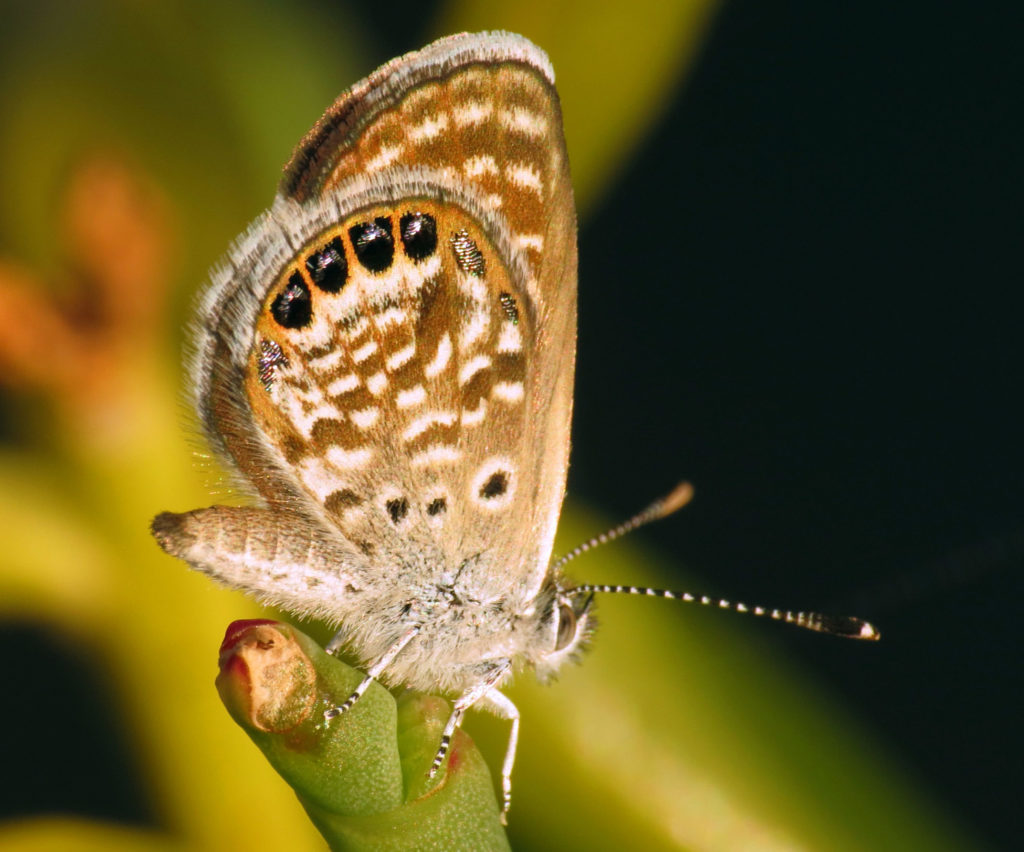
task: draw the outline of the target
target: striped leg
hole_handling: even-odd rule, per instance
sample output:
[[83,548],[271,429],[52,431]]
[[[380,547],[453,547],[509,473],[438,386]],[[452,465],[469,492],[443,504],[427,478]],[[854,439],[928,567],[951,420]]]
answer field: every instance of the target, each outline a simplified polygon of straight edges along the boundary
[[502,809],[501,818],[502,824],[507,824],[507,815],[509,811],[511,802],[511,774],[514,766],[520,726],[520,713],[518,709],[507,696],[493,688],[483,697],[482,702],[498,716],[511,721],[510,733],[502,768],[501,778],[502,784]]
[[[324,718],[329,721],[349,710],[364,693],[371,683],[376,679],[419,632],[419,626],[409,628],[368,671],[364,678],[349,697],[342,704],[325,711]],[[328,647],[334,646],[334,639]]]
[[440,745],[428,773],[428,778],[432,778],[436,775],[448,752],[452,737],[461,724],[466,710],[480,700],[496,686],[508,672],[511,666],[510,661],[505,660],[482,680],[466,691],[454,702],[453,710],[443,730]]

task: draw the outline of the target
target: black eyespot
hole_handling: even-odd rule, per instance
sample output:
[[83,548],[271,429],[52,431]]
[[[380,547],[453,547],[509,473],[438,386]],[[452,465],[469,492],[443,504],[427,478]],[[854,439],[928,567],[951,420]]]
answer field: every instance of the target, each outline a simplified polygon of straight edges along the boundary
[[469,235],[467,231],[463,229],[452,234],[450,242],[457,264],[465,272],[476,277],[481,277],[485,274],[486,268],[485,259],[476,243]]
[[508,475],[503,471],[497,471],[490,476],[481,487],[479,493],[480,497],[484,499],[493,499],[502,495],[507,491],[508,485]]
[[419,261],[429,256],[435,252],[437,244],[436,222],[431,215],[413,211],[402,216],[400,220],[400,228],[401,238],[407,255],[415,261]]
[[409,504],[407,499],[403,497],[386,501],[386,509],[393,523],[397,524],[403,520],[408,513],[409,508]]
[[331,242],[309,256],[305,262],[306,268],[316,286],[325,292],[333,294],[339,292],[348,279],[348,269],[343,244],[340,238],[335,237]]
[[426,512],[431,516],[436,516],[446,511],[446,502],[445,498],[436,498],[427,505]]
[[306,327],[311,322],[312,316],[310,293],[307,285],[299,272],[294,272],[290,277],[287,285],[277,296],[271,304],[271,312],[276,322],[281,326],[288,329],[298,329]]
[[393,260],[394,244],[390,219],[386,217],[379,217],[370,222],[360,223],[350,228],[349,233],[356,256],[361,264],[371,272],[380,272],[389,268]]
[[560,651],[566,648],[571,642],[575,636],[577,620],[576,615],[572,608],[563,602],[559,605],[558,614],[559,621],[554,651]]

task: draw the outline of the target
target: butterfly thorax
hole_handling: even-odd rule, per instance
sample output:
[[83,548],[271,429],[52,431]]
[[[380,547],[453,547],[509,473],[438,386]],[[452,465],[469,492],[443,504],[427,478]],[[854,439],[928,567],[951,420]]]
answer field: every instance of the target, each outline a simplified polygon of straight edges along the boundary
[[586,602],[566,604],[564,595],[554,582],[546,584],[538,595],[526,602],[512,595],[485,601],[472,597],[472,592],[458,583],[418,589],[414,600],[395,600],[386,612],[382,612],[376,627],[367,629],[364,621],[345,631],[348,646],[365,664],[377,660],[412,625],[420,630],[381,677],[391,686],[404,685],[415,689],[458,693],[476,684],[496,669],[534,668],[543,680],[555,672],[564,660],[573,656],[591,632]]

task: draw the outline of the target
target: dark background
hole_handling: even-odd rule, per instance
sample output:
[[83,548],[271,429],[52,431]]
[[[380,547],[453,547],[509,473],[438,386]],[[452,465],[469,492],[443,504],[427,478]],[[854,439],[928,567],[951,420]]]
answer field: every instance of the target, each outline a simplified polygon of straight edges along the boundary
[[697,485],[693,506],[646,533],[701,574],[707,590],[753,602],[850,612],[872,619],[884,633],[880,647],[849,646],[792,631],[765,631],[765,638],[826,682],[945,806],[983,837],[1010,849],[1021,838],[1021,699],[1019,602],[1024,555],[1024,455],[1021,424],[1021,217],[1024,183],[1022,30],[988,4],[972,7],[925,3],[869,4],[726,2],[683,92],[580,237],[580,337],[571,492],[624,517],[683,474]]
[[[697,485],[694,505],[645,534],[702,580],[700,590],[760,603],[860,614],[880,626],[884,640],[875,648],[766,627],[763,637],[839,695],[922,788],[979,837],[1009,849],[1020,841],[1019,609],[1024,542],[1022,473],[1020,299],[1024,64],[1014,7],[902,3],[726,2],[683,89],[622,176],[580,228],[580,337],[571,493],[623,518],[685,476]],[[40,670],[38,734],[81,726],[86,750],[61,770],[83,775],[74,800],[44,804],[142,820],[152,817],[137,790],[88,784],[92,761],[119,747],[72,665],[59,690],[45,636],[5,629],[16,681]],[[380,61],[426,42],[429,13],[395,14],[363,9],[364,25],[380,34]],[[4,812],[38,808],[47,791],[25,788]]]

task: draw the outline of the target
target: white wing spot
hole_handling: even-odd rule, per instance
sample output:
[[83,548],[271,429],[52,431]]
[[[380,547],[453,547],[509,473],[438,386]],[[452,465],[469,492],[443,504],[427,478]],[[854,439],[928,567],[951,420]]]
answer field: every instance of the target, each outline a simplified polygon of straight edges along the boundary
[[483,175],[499,175],[499,170],[498,165],[493,156],[487,155],[477,155],[467,158],[463,165],[463,169],[467,177],[473,178]]
[[394,371],[406,364],[414,357],[416,350],[415,342],[413,342],[388,356],[385,362],[386,367],[390,371]]
[[461,127],[481,123],[490,117],[494,110],[494,104],[478,101],[471,101],[458,106],[453,111],[456,124]]
[[480,309],[486,309],[489,295],[489,289],[485,280],[479,276],[468,274],[459,274],[458,281],[460,291],[473,301],[476,302]]
[[516,107],[500,111],[499,118],[504,127],[515,132],[519,132],[532,137],[542,137],[547,131],[547,125],[542,117],[522,107]]
[[321,356],[308,361],[308,367],[315,372],[323,374],[329,372],[339,365],[345,354],[345,350],[339,347]]
[[359,364],[365,361],[378,351],[378,343],[374,340],[370,340],[352,352],[352,356],[354,363]]
[[329,470],[322,459],[314,457],[305,459],[299,463],[298,470],[299,479],[321,503],[338,488],[338,478],[336,473]]
[[410,128],[408,132],[408,137],[412,142],[417,143],[429,140],[437,136],[448,127],[448,116],[443,114],[436,117],[431,116],[427,118],[418,125]]
[[303,391],[293,385],[289,384],[283,400],[286,408],[284,414],[304,437],[309,437],[312,433],[313,425],[318,420],[336,420],[342,416],[340,411],[332,404],[324,400],[324,392],[316,385],[312,385],[308,390]]
[[333,445],[326,450],[325,457],[329,463],[340,469],[352,469],[362,467],[373,457],[374,453],[371,448],[366,447],[349,450]]
[[493,396],[505,402],[513,403],[521,401],[524,396],[524,387],[522,382],[499,382],[494,385],[492,392]]
[[434,357],[431,361],[424,369],[424,375],[428,378],[433,378],[443,371],[449,363],[452,352],[452,345],[451,338],[448,332],[445,332],[439,343]]
[[388,166],[402,155],[404,146],[400,145],[385,145],[370,160],[366,162],[364,167],[366,171],[371,172],[379,170]]
[[369,407],[350,412],[350,416],[355,425],[361,429],[367,429],[373,426],[380,416],[380,409],[376,407]]
[[531,300],[536,304],[541,304],[539,286],[535,277],[529,277],[526,282],[526,286],[527,292]]
[[366,385],[371,394],[378,397],[388,385],[388,376],[382,371],[370,376],[366,381]]
[[456,463],[461,460],[462,454],[458,447],[447,445],[437,444],[418,454],[412,458],[411,462],[414,467],[421,467],[444,463]]
[[413,266],[411,271],[408,275],[408,279],[412,284],[412,290],[421,290],[425,282],[431,281],[441,270],[442,264],[440,253],[436,253],[428,259]]
[[293,381],[287,381],[282,387],[286,390],[290,398],[311,405],[316,405],[324,402],[324,395],[319,385],[315,384],[310,384],[304,389],[293,383]]
[[476,311],[470,315],[462,331],[459,341],[460,351],[464,352],[470,348],[474,343],[486,334],[490,319],[490,313],[487,309]]
[[428,430],[432,426],[436,424],[450,426],[456,422],[457,417],[454,412],[446,411],[436,411],[423,414],[411,422],[402,435],[404,441],[411,442]]
[[426,391],[422,385],[417,385],[412,388],[400,391],[397,395],[396,400],[397,407],[402,408],[409,408],[421,404],[426,398]]
[[400,324],[406,321],[407,315],[405,311],[400,308],[393,307],[388,309],[376,316],[376,322],[379,329],[384,330],[387,326]]
[[459,382],[460,386],[466,385],[479,372],[490,367],[492,362],[489,356],[480,354],[475,356],[464,364],[459,373]]
[[511,322],[504,322],[501,326],[497,348],[498,353],[513,353],[521,351],[522,347],[522,334],[519,326]]
[[326,346],[334,342],[335,332],[333,326],[322,314],[316,314],[312,324],[304,328],[301,333],[288,337],[301,352],[308,353],[318,348]]
[[538,234],[517,234],[512,237],[512,243],[515,248],[526,250],[531,249],[539,252],[543,251],[544,240],[542,236]]
[[360,381],[359,376],[353,373],[343,376],[330,383],[326,388],[328,396],[339,396],[352,391],[359,387]]
[[506,166],[505,173],[508,180],[518,187],[535,192],[539,197],[543,198],[543,189],[540,175],[534,166],[526,163],[516,163]]
[[295,392],[285,397],[286,409],[283,413],[304,437],[309,438],[314,425],[318,420],[325,419],[330,420],[339,418],[341,413],[336,406],[325,402],[305,402]]
[[477,406],[475,409],[464,409],[461,414],[461,424],[468,427],[477,425],[484,420],[486,413],[487,401],[486,397],[481,397]]

